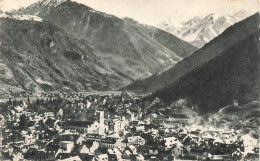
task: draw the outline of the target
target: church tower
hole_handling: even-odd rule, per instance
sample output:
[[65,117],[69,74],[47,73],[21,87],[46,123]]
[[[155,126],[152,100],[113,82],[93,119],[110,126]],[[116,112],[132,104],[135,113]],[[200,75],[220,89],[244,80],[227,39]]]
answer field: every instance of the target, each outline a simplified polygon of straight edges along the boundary
[[105,134],[105,130],[104,117],[104,111],[98,111],[96,112],[97,120],[99,123],[99,135],[104,135]]

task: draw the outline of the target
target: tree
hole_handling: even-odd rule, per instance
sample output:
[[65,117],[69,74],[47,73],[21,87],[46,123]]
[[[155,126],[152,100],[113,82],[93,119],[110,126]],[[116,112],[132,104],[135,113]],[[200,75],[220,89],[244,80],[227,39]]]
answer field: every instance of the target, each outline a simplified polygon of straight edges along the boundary
[[45,101],[44,103],[44,99],[41,99],[40,101],[40,105],[44,105]]
[[36,105],[37,106],[41,105],[40,104],[40,101],[37,96]]
[[86,104],[87,102],[86,98],[84,96],[83,101],[83,103]]
[[17,99],[13,100],[13,106],[17,106],[17,100],[15,100]]
[[92,147],[93,143],[93,141],[89,140],[87,140],[85,144],[88,149],[90,149]]
[[165,146],[166,140],[163,139],[161,142],[161,144],[164,148]]
[[26,130],[28,127],[28,119],[27,118],[23,113],[20,117],[19,128],[22,130]]
[[30,104],[31,104],[30,97],[28,95],[27,99],[27,103]]
[[13,104],[11,98],[9,98],[8,103],[7,101],[8,105],[12,105]]

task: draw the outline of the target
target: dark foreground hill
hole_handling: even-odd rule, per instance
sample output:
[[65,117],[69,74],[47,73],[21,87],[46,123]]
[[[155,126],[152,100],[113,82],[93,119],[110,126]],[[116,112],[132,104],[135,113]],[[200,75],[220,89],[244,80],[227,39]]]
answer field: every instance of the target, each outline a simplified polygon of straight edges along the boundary
[[225,32],[187,58],[180,62],[171,69],[159,75],[157,75],[135,83],[127,87],[128,90],[139,92],[150,92],[157,91],[153,93],[154,98],[157,96],[166,102],[171,102],[179,98],[185,98],[189,99],[200,107],[200,111],[203,112],[214,110],[225,105],[230,104],[231,100],[236,99],[240,102],[245,103],[257,99],[259,95],[260,77],[260,57],[259,34],[259,15],[258,13],[228,28]]

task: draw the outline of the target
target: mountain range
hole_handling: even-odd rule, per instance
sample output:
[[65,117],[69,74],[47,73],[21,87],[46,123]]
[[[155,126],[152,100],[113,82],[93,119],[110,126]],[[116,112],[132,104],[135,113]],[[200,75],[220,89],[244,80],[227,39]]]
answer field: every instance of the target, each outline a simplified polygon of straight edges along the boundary
[[257,100],[259,96],[260,79],[260,63],[259,28],[259,14],[257,13],[231,26],[220,35],[211,41],[188,57],[184,58],[181,62],[177,63],[174,67],[167,71],[136,82],[123,89],[131,91],[143,93],[152,92],[152,97],[158,97],[165,102],[169,103],[179,98],[185,98],[191,100],[194,104],[200,106],[200,112],[204,113],[216,110],[219,108],[231,103],[233,99],[237,100],[242,103],[249,102],[253,100]]
[[0,12],[0,77],[1,93],[15,91],[32,90],[33,92],[54,91],[110,90],[120,89],[140,93],[152,93],[149,97],[154,98],[158,97],[167,104],[181,98],[187,99],[199,108],[199,112],[204,113],[215,110],[228,104],[235,99],[244,104],[259,98],[260,72],[259,63],[260,59],[259,32],[259,13],[255,14],[241,21],[245,14],[240,12],[232,16],[227,15],[223,16],[211,14],[203,18],[194,18],[180,25],[176,22],[173,23],[179,27],[174,31],[184,31],[181,36],[192,37],[198,42],[202,42],[200,49],[181,39],[161,29],[140,23],[130,18],[120,18],[98,11],[79,3],[68,0],[42,0],[26,8],[4,13]]
[[197,16],[193,18],[183,22],[179,22],[175,20],[169,19],[164,20],[164,21],[157,25],[157,27],[174,35],[190,43],[199,48],[200,48],[210,41],[214,38],[221,34],[222,32],[230,26],[244,19],[250,15],[246,12],[247,11],[241,10],[232,15],[224,14],[226,15],[216,14],[210,14],[203,17],[202,18]]
[[139,23],[129,18],[123,19],[97,11],[89,7],[79,3],[65,0],[57,2],[57,0],[43,0],[24,9],[19,10],[18,13],[33,15],[36,15],[56,25],[72,35],[86,40],[96,49],[97,53],[106,64],[120,74],[129,77],[128,79],[133,80],[140,79],[165,70],[179,62],[185,56],[192,54],[197,48],[168,33],[151,26],[139,24]]
[[78,91],[79,90],[113,90],[124,86],[138,79],[142,79],[156,73],[160,73],[170,68],[187,56],[191,55],[197,48],[171,34],[151,26],[141,24],[134,20],[129,18],[120,19],[120,18],[100,12],[82,4],[68,0],[42,0],[33,4],[26,8],[22,8],[17,11],[6,12],[0,15],[1,22],[0,29],[0,56],[2,69],[1,80],[1,84],[2,92],[22,90],[32,90],[35,92],[43,91],[66,90]]

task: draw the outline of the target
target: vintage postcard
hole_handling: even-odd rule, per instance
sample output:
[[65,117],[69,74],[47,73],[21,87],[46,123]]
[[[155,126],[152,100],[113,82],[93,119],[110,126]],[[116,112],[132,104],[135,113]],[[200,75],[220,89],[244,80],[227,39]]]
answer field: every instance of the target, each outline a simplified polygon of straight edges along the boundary
[[0,0],[0,160],[7,161],[171,161],[259,161],[260,91],[260,47],[259,0]]

